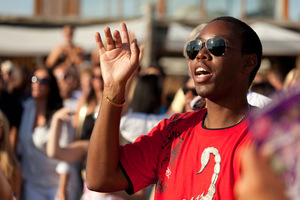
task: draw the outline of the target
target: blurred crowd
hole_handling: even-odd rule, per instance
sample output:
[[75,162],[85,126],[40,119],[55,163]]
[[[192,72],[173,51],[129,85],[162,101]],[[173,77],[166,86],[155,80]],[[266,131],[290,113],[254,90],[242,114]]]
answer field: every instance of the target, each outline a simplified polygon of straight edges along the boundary
[[[9,60],[5,60],[1,64],[0,97],[0,168],[13,190],[15,199],[34,200],[67,199],[72,200],[80,199],[84,200],[101,199],[150,199],[152,187],[145,189],[130,197],[125,192],[109,193],[97,193],[88,190],[85,184],[85,165],[88,143],[102,98],[103,83],[97,49],[88,56],[81,48],[73,43],[72,38],[74,29],[70,26],[64,26],[63,31],[65,39],[65,43],[56,46],[49,54],[44,64],[36,66],[33,71],[24,66],[17,66]],[[179,112],[188,112],[205,107],[205,100],[197,95],[192,78],[188,76],[171,100],[164,95],[164,81],[166,76],[159,65],[140,67],[131,80],[127,90],[126,102],[120,124],[121,144],[132,143],[138,137],[147,133],[161,120]],[[253,93],[261,95],[271,101],[273,92],[290,89],[300,80],[300,56],[296,58],[295,67],[282,79],[273,71],[269,60],[263,60],[261,68],[258,72],[249,91],[249,95]],[[142,51],[139,59],[142,59]]]

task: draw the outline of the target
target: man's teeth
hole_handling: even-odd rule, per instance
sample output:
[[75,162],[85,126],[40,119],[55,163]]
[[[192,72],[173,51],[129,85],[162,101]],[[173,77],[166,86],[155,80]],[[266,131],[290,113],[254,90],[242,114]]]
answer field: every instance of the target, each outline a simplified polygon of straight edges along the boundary
[[196,75],[198,75],[198,76],[207,74],[210,72],[208,72],[203,68],[197,68],[196,71]]
[[208,72],[206,70],[202,68],[199,68],[195,71],[198,72]]

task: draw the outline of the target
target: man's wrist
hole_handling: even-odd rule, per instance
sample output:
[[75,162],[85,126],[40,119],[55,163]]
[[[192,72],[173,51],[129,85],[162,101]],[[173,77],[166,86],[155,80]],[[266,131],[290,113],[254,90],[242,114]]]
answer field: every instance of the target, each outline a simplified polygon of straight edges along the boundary
[[[123,105],[125,101],[125,87],[104,87],[104,88],[102,92],[103,98],[104,99],[113,105]],[[119,107],[123,107],[121,106],[116,106]]]

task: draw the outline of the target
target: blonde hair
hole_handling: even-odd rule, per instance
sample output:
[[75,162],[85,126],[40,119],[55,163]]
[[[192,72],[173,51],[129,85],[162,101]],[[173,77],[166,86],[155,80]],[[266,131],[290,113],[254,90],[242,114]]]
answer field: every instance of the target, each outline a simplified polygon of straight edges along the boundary
[[0,139],[0,167],[3,173],[7,179],[10,184],[12,185],[13,176],[15,168],[15,167],[17,164],[17,160],[15,156],[11,147],[9,133],[10,135],[10,129],[9,122],[4,113],[0,110],[0,129],[2,129],[2,135]]
[[283,87],[284,90],[286,90],[296,85],[300,80],[300,68],[293,68],[293,69],[289,71],[284,80]]
[[187,39],[184,45],[183,54],[186,59],[188,59],[188,57],[186,51],[187,44],[191,41],[196,39],[202,30],[207,24],[208,23],[202,23],[204,24],[200,24],[193,29],[189,34]]

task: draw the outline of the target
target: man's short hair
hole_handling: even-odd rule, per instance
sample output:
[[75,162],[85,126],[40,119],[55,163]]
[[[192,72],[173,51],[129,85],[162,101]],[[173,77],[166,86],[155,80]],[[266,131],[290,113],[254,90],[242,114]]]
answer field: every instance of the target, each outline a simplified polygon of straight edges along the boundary
[[252,82],[256,75],[256,74],[260,67],[262,56],[262,45],[260,40],[258,36],[254,30],[248,25],[244,22],[240,20],[233,17],[227,16],[221,16],[223,17],[218,17],[209,22],[210,23],[216,21],[224,21],[230,23],[236,27],[236,32],[240,35],[242,44],[242,52],[249,54],[255,54],[257,57],[257,64],[255,68],[252,71],[250,75],[249,82],[249,86],[250,86]]

